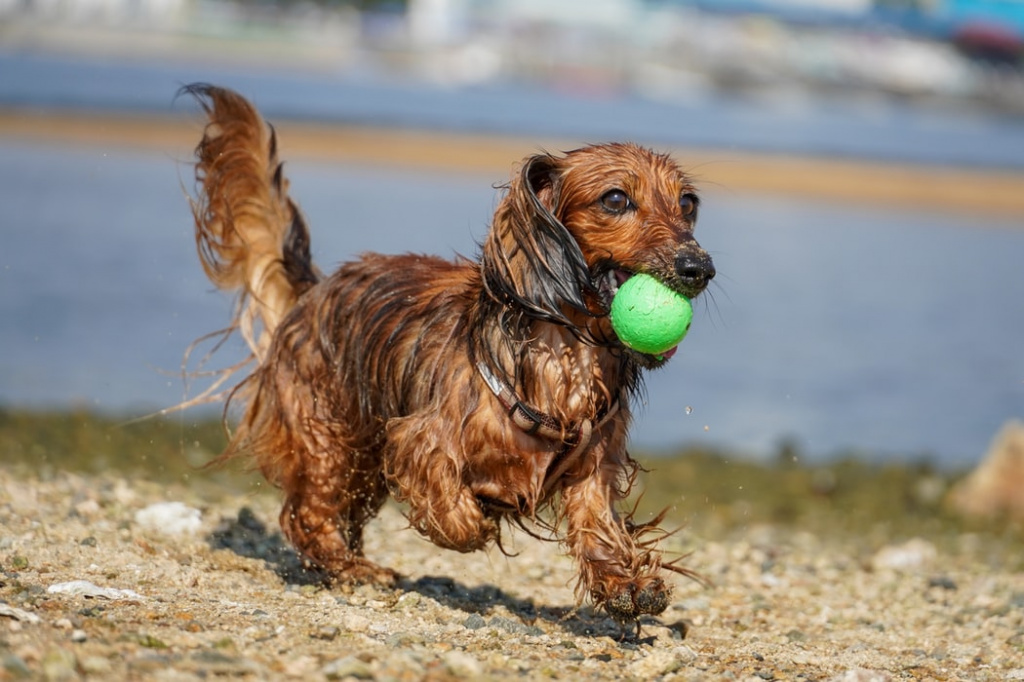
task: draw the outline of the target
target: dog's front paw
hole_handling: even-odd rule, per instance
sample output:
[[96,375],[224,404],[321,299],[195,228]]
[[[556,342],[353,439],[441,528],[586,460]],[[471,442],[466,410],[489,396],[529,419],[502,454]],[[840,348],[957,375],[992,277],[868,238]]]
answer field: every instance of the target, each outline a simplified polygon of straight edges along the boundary
[[659,577],[645,581],[643,584],[628,583],[618,592],[609,596],[603,603],[604,608],[613,619],[624,623],[634,621],[642,615],[658,615],[666,609],[669,603],[671,591]]
[[329,584],[338,585],[344,584],[353,585],[369,584],[382,588],[394,588],[401,577],[398,573],[391,569],[381,566],[362,558],[358,558],[338,563],[328,569],[329,573]]

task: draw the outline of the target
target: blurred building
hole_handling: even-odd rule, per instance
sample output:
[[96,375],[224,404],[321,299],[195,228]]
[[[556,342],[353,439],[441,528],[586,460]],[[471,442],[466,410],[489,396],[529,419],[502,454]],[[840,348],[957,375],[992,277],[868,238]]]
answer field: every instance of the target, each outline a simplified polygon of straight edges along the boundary
[[872,94],[924,100],[993,105],[1024,112],[1024,0],[415,0],[371,2],[350,0],[0,0],[0,37],[9,49],[36,46],[69,50],[79,46],[128,54],[146,50],[237,59],[248,63],[254,59],[405,74],[451,88],[502,80],[528,82],[589,95],[629,92],[664,99],[696,98],[710,91],[751,92],[766,97]]
[[17,15],[43,20],[81,24],[98,23],[120,23],[138,21],[154,24],[165,24],[181,16],[189,4],[189,0],[0,0],[0,19]]

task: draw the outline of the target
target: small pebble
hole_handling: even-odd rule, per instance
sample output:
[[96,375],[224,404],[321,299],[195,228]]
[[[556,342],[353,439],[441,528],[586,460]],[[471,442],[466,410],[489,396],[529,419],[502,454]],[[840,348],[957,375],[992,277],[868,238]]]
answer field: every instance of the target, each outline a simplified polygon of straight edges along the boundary
[[464,627],[471,630],[476,630],[484,627],[487,623],[483,617],[474,613],[467,617],[463,622]]
[[421,635],[417,633],[403,632],[399,632],[388,635],[385,642],[389,648],[402,648],[425,643],[426,639]]
[[696,655],[687,646],[681,646],[668,649],[656,649],[644,657],[636,661],[629,666],[630,673],[641,679],[655,679],[676,672],[695,659]]
[[85,580],[74,580],[68,582],[52,584],[45,590],[49,594],[59,594],[116,600],[141,600],[142,596],[132,590],[102,587]]
[[946,590],[953,591],[957,590],[957,584],[950,578],[945,576],[931,577],[928,582],[928,586],[939,588]]
[[342,627],[349,632],[366,632],[369,628],[371,624],[371,619],[356,613],[348,613],[343,616],[342,623]]
[[134,519],[137,524],[146,529],[169,536],[190,535],[198,533],[201,527],[201,512],[180,502],[174,501],[172,502],[160,502],[152,504],[136,512]]
[[322,626],[312,635],[314,638],[326,641],[332,641],[336,639],[340,633],[340,628],[336,626]]
[[0,652],[0,671],[4,672],[3,678],[9,677],[12,679],[30,679],[33,673],[24,660],[20,657],[12,653],[6,653]]
[[91,655],[79,659],[79,665],[83,673],[100,678],[108,677],[112,671],[113,667],[109,659],[103,656]]
[[902,544],[885,546],[876,553],[870,563],[875,570],[892,570],[900,572],[911,571],[925,566],[935,560],[938,553],[934,544],[921,538],[914,538]]
[[472,679],[478,678],[482,674],[483,669],[479,661],[471,655],[465,652],[457,650],[447,651],[441,658],[445,666],[451,674],[457,677]]
[[349,677],[357,679],[373,679],[373,673],[371,667],[364,661],[355,656],[348,656],[329,663],[321,669],[321,673],[329,680],[342,680]]
[[43,658],[41,664],[43,676],[47,681],[54,682],[79,679],[76,669],[77,662],[75,655],[68,650],[59,648],[55,648],[47,652]]
[[407,592],[400,596],[397,601],[397,606],[403,608],[411,608],[421,604],[421,594],[414,592]]

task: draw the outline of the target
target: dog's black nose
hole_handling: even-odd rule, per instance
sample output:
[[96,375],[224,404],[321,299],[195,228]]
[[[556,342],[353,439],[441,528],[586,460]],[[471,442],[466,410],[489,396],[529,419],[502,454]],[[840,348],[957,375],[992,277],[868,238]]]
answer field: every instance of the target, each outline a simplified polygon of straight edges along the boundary
[[688,251],[678,254],[675,263],[676,272],[684,286],[698,291],[703,290],[716,274],[716,270],[710,257],[704,252],[693,253]]

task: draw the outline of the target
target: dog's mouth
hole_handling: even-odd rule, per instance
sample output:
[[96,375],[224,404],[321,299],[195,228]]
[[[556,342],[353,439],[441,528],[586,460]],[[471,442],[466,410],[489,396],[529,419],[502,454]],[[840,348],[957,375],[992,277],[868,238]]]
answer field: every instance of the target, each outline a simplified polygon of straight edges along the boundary
[[634,274],[634,273],[618,268],[610,268],[602,275],[597,278],[598,289],[601,294],[606,311],[610,309],[611,303],[620,286]]

